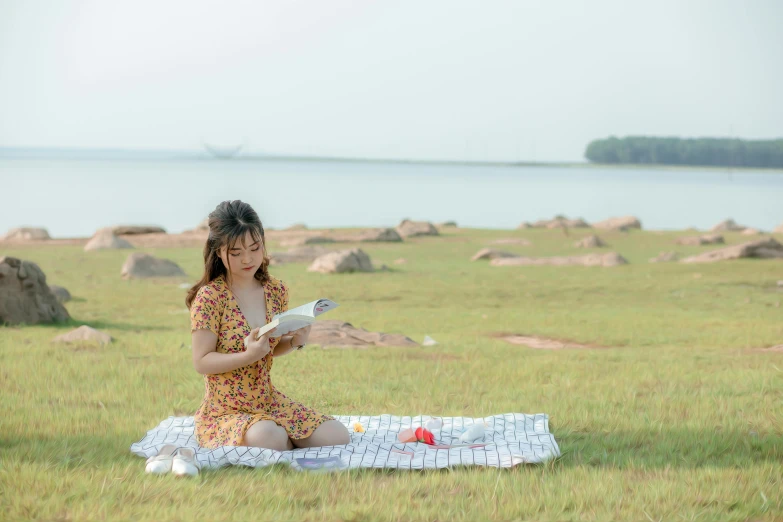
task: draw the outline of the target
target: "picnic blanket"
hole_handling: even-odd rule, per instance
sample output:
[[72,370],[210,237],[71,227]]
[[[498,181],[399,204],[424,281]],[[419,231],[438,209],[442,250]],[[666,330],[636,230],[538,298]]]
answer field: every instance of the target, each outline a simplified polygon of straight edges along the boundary
[[[285,462],[298,470],[302,469],[296,459],[320,459],[338,456],[344,468],[363,468],[432,469],[459,466],[481,466],[507,468],[526,463],[540,463],[559,456],[561,452],[553,436],[549,431],[548,414],[505,413],[482,418],[379,415],[375,416],[333,415],[350,430],[351,442],[346,445],[316,447],[282,452],[268,449],[240,446],[225,446],[214,449],[200,448],[196,442],[193,417],[170,417],[163,421],[130,447],[131,453],[146,458],[157,454],[164,444],[193,448],[202,469],[213,469],[231,465],[261,467]],[[459,440],[460,434],[473,424],[486,422],[485,438],[473,442],[482,446],[438,449],[423,443],[400,443],[397,437],[401,430],[423,426],[432,418],[442,419],[442,429],[432,431],[437,443],[448,445],[462,444]],[[353,425],[357,421],[365,428],[365,432],[354,432]]]

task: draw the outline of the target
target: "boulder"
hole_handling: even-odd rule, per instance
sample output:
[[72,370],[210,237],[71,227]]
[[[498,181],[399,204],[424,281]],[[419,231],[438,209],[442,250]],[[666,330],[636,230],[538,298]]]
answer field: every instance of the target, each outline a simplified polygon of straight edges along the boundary
[[404,238],[408,237],[423,236],[435,236],[439,235],[437,230],[430,222],[417,222],[405,219],[396,228],[396,230],[400,236]]
[[309,228],[303,223],[295,223],[283,230],[292,231],[297,231],[306,230]]
[[372,332],[355,327],[349,323],[337,320],[324,320],[314,322],[309,338],[308,343],[319,345],[323,348],[331,347],[338,348],[356,348],[383,347],[387,346],[394,347],[414,347],[418,345],[415,341],[401,334],[389,334],[378,332]]
[[719,223],[710,229],[711,232],[715,232],[734,231],[740,232],[747,228],[747,227],[738,224],[732,219],[728,219]]
[[679,253],[672,251],[668,251],[662,252],[657,256],[649,259],[649,263],[671,262],[675,261],[679,259]]
[[101,229],[95,233],[95,234],[84,247],[84,251],[91,251],[109,249],[132,249],[135,247],[126,240],[113,234],[110,229]]
[[437,227],[442,228],[454,228],[458,227],[457,223],[454,221],[447,221],[436,224]]
[[395,264],[405,264],[407,263],[407,259],[403,258],[399,258],[395,260],[392,262]]
[[762,235],[765,233],[760,230],[755,228],[747,228],[743,230],[742,230],[741,234],[744,235],[753,236],[758,235]]
[[625,216],[623,217],[614,217],[593,224],[593,228],[612,230],[626,231],[632,228],[641,229],[642,227],[640,220],[633,216]]
[[375,228],[373,229],[366,229],[353,233],[335,234],[331,236],[337,241],[344,242],[400,242],[404,240],[402,238],[395,229],[389,228]]
[[517,255],[512,253],[488,248],[485,248],[480,250],[472,256],[471,261],[486,260],[490,260],[494,259],[503,258],[517,257]]
[[591,235],[585,237],[573,244],[577,248],[597,248],[606,247],[607,245],[601,238],[596,235]]
[[773,230],[773,233],[778,234],[783,234],[783,224],[781,224]]
[[679,261],[683,263],[705,263],[744,258],[773,259],[779,259],[783,258],[783,246],[772,238],[768,238],[731,246],[685,258]]
[[74,344],[95,343],[103,345],[109,344],[112,340],[111,336],[105,333],[85,325],[83,325],[67,333],[55,337],[52,341],[56,343]]
[[562,215],[558,215],[551,219],[539,220],[533,223],[524,222],[517,228],[545,228],[549,229],[560,228],[589,228],[590,226],[583,218],[570,219]]
[[288,263],[293,263],[312,262],[319,257],[332,252],[332,250],[317,245],[313,246],[306,246],[289,249],[287,252],[273,252],[269,254],[271,265],[278,265]]
[[724,244],[725,242],[724,237],[719,234],[710,234],[706,235],[681,237],[674,242],[679,245],[686,245],[691,246],[709,244]]
[[330,273],[374,272],[370,257],[360,249],[351,249],[340,251],[332,252],[319,257],[308,267],[307,271],[311,272]]
[[46,283],[46,276],[36,263],[8,256],[0,258],[0,324],[30,324],[60,322],[66,321],[70,318],[68,312],[57,299]]
[[529,240],[520,238],[500,238],[495,240],[490,243],[492,244],[509,245],[530,246],[531,242]]
[[108,227],[100,231],[107,230],[116,236],[123,235],[140,235],[145,234],[166,233],[166,231],[163,227],[148,225],[120,225],[116,226]]
[[322,236],[300,236],[298,237],[292,237],[283,239],[279,242],[283,246],[301,246],[313,244],[333,243],[336,241],[330,237]]
[[590,254],[579,256],[531,257],[498,258],[490,261],[490,266],[534,266],[538,265],[563,266],[594,266],[613,267],[629,263],[623,257],[616,253],[608,253],[606,254]]
[[45,228],[23,227],[15,228],[9,230],[3,239],[10,241],[20,241],[43,240],[51,239],[48,232]]
[[166,277],[182,277],[186,276],[185,272],[175,263],[166,259],[161,259],[145,253],[137,252],[129,255],[122,267],[121,274],[124,279],[136,279]]
[[69,291],[65,288],[60,286],[54,285],[49,285],[49,289],[55,297],[59,303],[64,303],[70,301],[72,297]]
[[534,228],[532,224],[528,222],[522,222],[521,224],[517,226],[517,229],[527,229]]

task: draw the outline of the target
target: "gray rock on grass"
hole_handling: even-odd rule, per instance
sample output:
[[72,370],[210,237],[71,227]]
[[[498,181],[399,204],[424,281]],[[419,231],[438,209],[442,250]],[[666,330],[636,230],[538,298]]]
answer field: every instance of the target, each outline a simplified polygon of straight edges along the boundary
[[688,257],[679,261],[683,263],[707,263],[745,258],[768,259],[783,259],[783,246],[773,238],[764,239],[748,242],[742,244],[729,246],[724,248]]
[[374,272],[374,268],[368,255],[360,249],[351,249],[328,253],[315,259],[312,264],[308,267],[307,271],[311,272],[330,273]]
[[161,278],[170,277],[182,277],[186,276],[185,272],[174,262],[166,259],[161,259],[145,253],[137,252],[130,255],[126,260],[121,269],[121,276],[125,279]]
[[7,256],[0,258],[0,324],[35,324],[42,323],[63,322],[69,320],[69,313],[52,292],[46,282],[46,276],[36,263]]

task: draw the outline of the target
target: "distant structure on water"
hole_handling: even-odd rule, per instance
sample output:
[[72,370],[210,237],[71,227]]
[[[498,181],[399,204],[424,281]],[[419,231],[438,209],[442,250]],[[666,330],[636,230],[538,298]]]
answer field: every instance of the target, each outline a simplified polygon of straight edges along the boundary
[[229,148],[223,147],[217,147],[206,143],[202,143],[206,151],[216,158],[221,159],[230,159],[236,156],[243,148],[245,144]]

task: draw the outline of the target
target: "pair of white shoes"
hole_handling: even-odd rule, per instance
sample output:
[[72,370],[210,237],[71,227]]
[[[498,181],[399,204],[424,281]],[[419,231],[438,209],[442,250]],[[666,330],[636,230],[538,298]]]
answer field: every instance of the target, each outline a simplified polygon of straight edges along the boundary
[[147,459],[145,472],[155,474],[164,474],[170,472],[177,476],[198,476],[200,467],[196,459],[194,450],[190,448],[179,448],[171,444],[167,444],[162,447],[158,454]]

